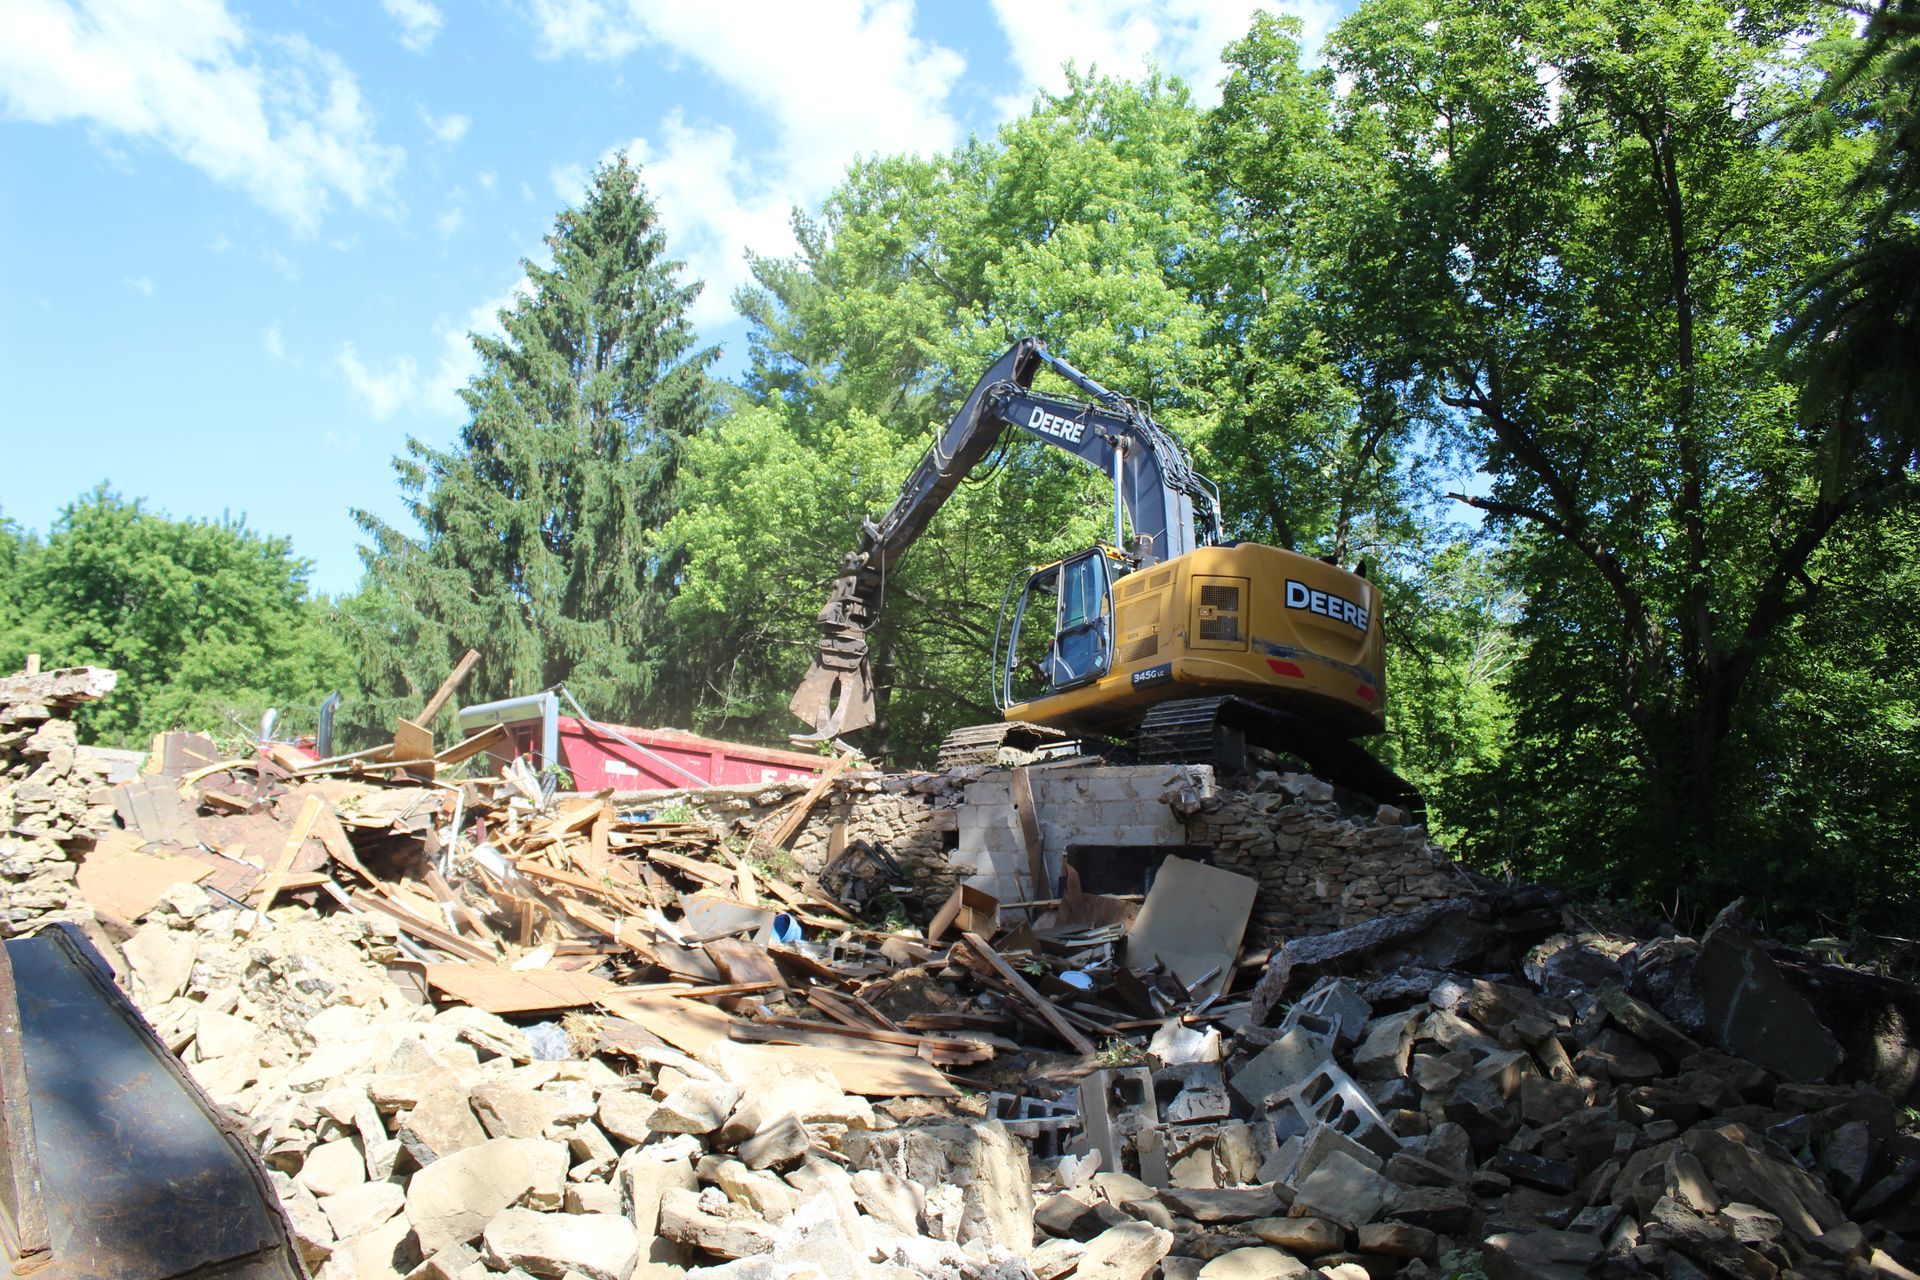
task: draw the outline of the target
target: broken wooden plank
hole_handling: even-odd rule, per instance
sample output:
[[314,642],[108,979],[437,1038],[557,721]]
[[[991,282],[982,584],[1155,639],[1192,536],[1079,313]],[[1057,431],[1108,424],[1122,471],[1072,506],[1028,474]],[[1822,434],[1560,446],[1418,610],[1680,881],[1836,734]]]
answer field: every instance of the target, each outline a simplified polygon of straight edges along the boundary
[[926,936],[929,941],[937,941],[957,924],[961,931],[978,933],[984,936],[992,933],[997,923],[998,901],[993,896],[974,886],[962,884],[957,886],[927,927]]
[[729,1031],[738,1021],[723,1011],[701,1002],[678,999],[668,996],[639,994],[618,988],[600,1001],[601,1007],[637,1024],[674,1047],[697,1057],[716,1041],[730,1039]]
[[730,982],[769,982],[784,989],[786,985],[778,969],[763,947],[735,938],[722,938],[706,942],[703,949]]
[[450,767],[478,755],[511,738],[510,732],[504,725],[494,724],[479,731],[436,755],[435,759],[441,767]]
[[437,766],[433,735],[430,729],[412,721],[401,719],[397,724],[391,753],[384,765],[390,768],[403,768],[426,779],[431,779]]
[[516,971],[496,964],[478,963],[428,964],[425,977],[433,988],[464,1003],[498,1015],[557,1011],[595,1004],[619,989],[614,983],[589,973],[546,970]]
[[958,1097],[960,1091],[935,1067],[914,1057],[879,1057],[856,1050],[791,1045],[780,1051],[782,1057],[826,1066],[843,1092],[871,1097],[927,1096],[934,1097]]
[[1024,766],[1012,770],[1011,790],[1028,864],[1030,883],[1030,896],[1037,898],[1046,896],[1053,891],[1047,872],[1043,844],[1029,772]]
[[[309,795],[305,800],[289,834],[279,859],[260,888],[256,911],[263,913],[270,907],[274,898],[284,885],[295,858],[311,833],[322,812],[331,808],[326,799],[317,795]],[[244,931],[251,933],[252,922],[249,922]]]
[[421,725],[431,725],[434,718],[470,674],[480,657],[479,651],[470,647],[428,701],[415,719]]
[[367,891],[355,891],[349,895],[355,909],[377,912],[393,920],[406,932],[451,955],[489,964],[497,958],[494,953],[433,924],[398,905]]
[[1051,1002],[1031,987],[1022,975],[1004,960],[983,937],[973,931],[964,931],[962,937],[967,946],[982,960],[1027,1004],[1039,1015],[1047,1027],[1078,1053],[1089,1056],[1096,1052],[1095,1046],[1056,1009]]
[[794,808],[780,824],[766,843],[769,849],[778,850],[785,847],[804,823],[814,806],[848,767],[855,757],[849,752],[838,756],[820,775]]

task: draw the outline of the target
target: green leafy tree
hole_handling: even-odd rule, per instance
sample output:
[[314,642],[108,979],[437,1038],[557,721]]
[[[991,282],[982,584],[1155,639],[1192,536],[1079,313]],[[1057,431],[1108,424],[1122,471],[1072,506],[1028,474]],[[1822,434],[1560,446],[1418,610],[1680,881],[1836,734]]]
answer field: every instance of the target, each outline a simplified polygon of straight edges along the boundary
[[1369,0],[1338,32],[1330,57],[1353,87],[1339,102],[1341,135],[1383,194],[1356,207],[1344,287],[1370,335],[1404,370],[1402,400],[1434,433],[1451,435],[1491,479],[1491,493],[1462,494],[1505,540],[1504,572],[1526,593],[1509,680],[1516,737],[1466,826],[1491,847],[1521,850],[1524,871],[1576,867],[1660,893],[1724,891],[1747,871],[1738,811],[1753,799],[1736,775],[1754,710],[1772,699],[1762,666],[1844,566],[1824,549],[1913,492],[1905,461],[1875,450],[1844,416],[1807,410],[1804,388],[1777,358],[1771,336],[1791,321],[1800,287],[1846,253],[1864,220],[1854,183],[1870,144],[1843,132],[1791,147],[1774,121],[1821,95],[1830,63],[1819,13],[1746,11],[1714,0],[1598,4]]
[[259,535],[240,521],[177,521],[152,512],[102,486],[64,508],[43,545],[15,537],[0,556],[13,560],[7,578],[15,591],[0,622],[0,668],[17,671],[28,652],[39,652],[45,666],[100,665],[122,673],[113,697],[81,708],[77,718],[88,741],[144,748],[151,734],[176,728],[230,734],[254,728],[267,707],[281,708],[287,724],[311,729],[313,709],[326,694],[345,685],[351,674],[348,652],[331,627],[328,603],[307,598],[308,562],[294,556],[286,539]]
[[462,394],[471,416],[450,450],[413,440],[394,466],[421,534],[416,538],[362,511],[355,514],[370,537],[365,592],[353,611],[353,632],[379,723],[423,699],[466,646],[483,655],[468,692],[489,698],[525,694],[565,682],[594,714],[616,719],[681,719],[688,705],[686,682],[675,677],[666,616],[681,564],[653,540],[674,511],[683,449],[713,418],[716,400],[706,372],[716,350],[699,347],[686,313],[700,286],[683,280],[636,168],[622,155],[596,169],[581,207],[561,213],[548,240],[553,266],[523,262],[529,289],[501,314],[505,338],[474,337],[482,369]]

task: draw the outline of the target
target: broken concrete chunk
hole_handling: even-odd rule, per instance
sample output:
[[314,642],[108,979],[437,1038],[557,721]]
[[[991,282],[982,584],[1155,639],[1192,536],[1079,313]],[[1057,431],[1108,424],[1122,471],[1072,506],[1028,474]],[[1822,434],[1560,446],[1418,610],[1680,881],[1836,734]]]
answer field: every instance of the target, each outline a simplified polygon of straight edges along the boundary
[[1825,1080],[1842,1061],[1841,1048],[1806,997],[1788,981],[1775,962],[1744,933],[1737,902],[1725,909],[1702,939],[1691,975],[1700,995],[1708,1035],[1721,1048],[1794,1081]]
[[499,1081],[475,1086],[468,1095],[472,1110],[490,1138],[536,1139],[545,1137],[559,1107],[561,1099],[515,1081]]
[[1027,1260],[1037,1280],[1055,1280],[1075,1269],[1087,1246],[1082,1242],[1069,1239],[1053,1238],[1042,1242],[1029,1254]]
[[543,1148],[557,1148],[564,1169],[565,1149],[561,1144],[533,1140],[493,1139],[445,1156],[414,1174],[407,1188],[406,1210],[424,1253],[432,1254],[450,1245],[476,1240],[494,1215],[528,1197],[541,1177]]
[[485,1141],[489,1135],[469,1105],[467,1095],[449,1076],[442,1084],[430,1090],[399,1124],[398,1138],[415,1162],[423,1167],[442,1157]]
[[1345,1233],[1342,1227],[1325,1219],[1304,1216],[1300,1217],[1258,1219],[1244,1224],[1243,1230],[1267,1243],[1302,1256],[1313,1257],[1338,1251],[1344,1242]]
[[1130,1222],[1109,1229],[1088,1242],[1075,1273],[1077,1280],[1145,1280],[1174,1244],[1174,1233],[1140,1222]]
[[1352,1230],[1377,1219],[1398,1202],[1399,1190],[1388,1180],[1343,1152],[1336,1151],[1329,1154],[1311,1174],[1297,1185],[1289,1216],[1323,1218]]
[[773,1245],[774,1229],[752,1211],[736,1204],[713,1187],[699,1193],[676,1188],[665,1191],[660,1201],[658,1227],[660,1234],[677,1243],[706,1250],[727,1258],[740,1258],[769,1252]]
[[1266,1246],[1245,1246],[1227,1251],[1207,1262],[1197,1273],[1199,1280],[1293,1280],[1308,1275],[1309,1269],[1306,1264],[1279,1249]]
[[606,1090],[600,1095],[596,1114],[602,1130],[617,1141],[630,1146],[645,1143],[653,1132],[650,1120],[659,1103],[649,1095],[634,1089],[619,1088]]
[[1325,978],[1313,986],[1289,1011],[1283,1027],[1291,1028],[1311,1016],[1332,1029],[1337,1044],[1344,1046],[1355,1044],[1371,1014],[1371,1006],[1359,994],[1353,984],[1342,978]]
[[1170,1189],[1159,1192],[1160,1199],[1186,1217],[1204,1224],[1238,1222],[1278,1215],[1286,1207],[1278,1189],[1270,1184],[1257,1186],[1204,1189]]
[[552,1215],[512,1207],[501,1212],[488,1223],[483,1234],[490,1261],[503,1267],[518,1267],[531,1275],[556,1279],[576,1274],[588,1280],[628,1280],[637,1258],[639,1240],[632,1223],[622,1216],[607,1214]]
[[435,1025],[453,1027],[459,1038],[482,1051],[520,1063],[529,1062],[533,1059],[532,1044],[526,1033],[498,1016],[468,1005],[453,1005],[437,1013],[434,1020]]
[[1433,1231],[1403,1223],[1364,1224],[1358,1231],[1358,1247],[1361,1252],[1399,1258],[1428,1258],[1435,1254],[1438,1238]]
[[798,1205],[799,1198],[795,1191],[775,1174],[750,1169],[737,1159],[709,1155],[696,1164],[696,1177],[702,1182],[717,1186],[735,1203],[744,1205],[772,1223],[781,1221]]
[[738,1145],[737,1154],[749,1168],[765,1169],[788,1164],[802,1157],[812,1148],[811,1134],[797,1116],[788,1113]]
[[916,1235],[921,1233],[920,1215],[925,1203],[925,1192],[916,1184],[880,1170],[862,1170],[852,1175],[852,1187],[859,1206],[864,1212],[902,1234]]
[[1586,1276],[1588,1267],[1600,1256],[1601,1242],[1592,1235],[1572,1232],[1541,1231],[1495,1234],[1482,1242],[1481,1265],[1490,1280],[1575,1280]]
[[1759,1140],[1741,1125],[1731,1124],[1690,1130],[1680,1140],[1688,1151],[1696,1156],[1717,1187],[1730,1199],[1760,1206],[1776,1215],[1788,1229],[1804,1240],[1814,1238],[1846,1220],[1838,1204],[1816,1180],[1796,1166],[1772,1158],[1761,1151]]
[[[1230,1114],[1230,1104],[1218,1062],[1204,1062],[1163,1069],[1155,1073],[1156,1091],[1165,1098],[1161,1107],[1162,1118],[1168,1123],[1185,1124],[1224,1119]],[[1164,1097],[1169,1087],[1173,1091],[1171,1097]]]
[[1247,1104],[1256,1108],[1265,1106],[1269,1098],[1298,1084],[1330,1058],[1333,1048],[1331,1038],[1308,1029],[1296,1026],[1267,1046],[1229,1079],[1229,1087]]
[[661,1100],[648,1121],[654,1133],[681,1134],[705,1134],[717,1130],[726,1120],[739,1098],[739,1090],[726,1081],[684,1080]]
[[930,1125],[883,1131],[856,1131],[846,1134],[842,1147],[854,1168],[876,1168],[931,1188],[953,1189],[959,1200],[952,1239],[963,1246],[977,1240],[982,1247],[1000,1246],[1022,1252],[1033,1245],[1033,1201],[1026,1149],[997,1121],[971,1125]]
[[1612,1019],[1623,1028],[1658,1051],[1667,1054],[1677,1062],[1698,1051],[1701,1046],[1650,1006],[1634,998],[1618,987],[1608,986],[1599,991],[1598,997]]
[[1414,1039],[1422,1016],[1419,1010],[1411,1009],[1376,1019],[1368,1024],[1351,1058],[1352,1074],[1359,1080],[1384,1080],[1407,1075]]
[[341,1138],[319,1144],[309,1151],[298,1175],[298,1181],[309,1191],[323,1199],[367,1182],[366,1160],[356,1138]]
[[872,1105],[865,1098],[847,1095],[840,1087],[831,1070],[823,1064],[782,1053],[774,1047],[720,1040],[709,1046],[700,1059],[736,1090],[737,1110],[725,1119],[722,1139],[734,1144],[758,1133],[785,1114],[794,1114],[806,1123],[843,1125],[857,1129],[873,1128],[875,1120]]

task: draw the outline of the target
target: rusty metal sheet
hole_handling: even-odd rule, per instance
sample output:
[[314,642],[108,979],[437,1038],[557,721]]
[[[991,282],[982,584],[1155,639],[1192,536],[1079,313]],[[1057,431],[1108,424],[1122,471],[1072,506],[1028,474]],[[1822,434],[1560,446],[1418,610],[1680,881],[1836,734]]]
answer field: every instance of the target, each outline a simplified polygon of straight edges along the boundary
[[[302,1274],[282,1215],[263,1171],[242,1139],[222,1129],[213,1108],[113,982],[104,964],[78,931],[61,926],[4,942],[7,965],[0,972],[0,1102],[8,1119],[8,1209],[17,1224],[30,1215],[29,1198],[44,1216],[46,1251],[26,1262],[34,1275],[53,1280],[156,1280],[212,1275],[297,1280]],[[26,1131],[29,1153],[14,1136]]]

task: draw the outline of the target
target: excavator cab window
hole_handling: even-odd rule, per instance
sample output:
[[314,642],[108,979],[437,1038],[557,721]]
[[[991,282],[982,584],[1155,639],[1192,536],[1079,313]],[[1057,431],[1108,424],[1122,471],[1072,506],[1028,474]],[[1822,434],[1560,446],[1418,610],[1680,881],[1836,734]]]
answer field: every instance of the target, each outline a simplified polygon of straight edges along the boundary
[[1110,664],[1112,630],[1107,562],[1104,555],[1095,548],[1060,565],[1060,600],[1058,625],[1049,661],[1049,677],[1052,688],[1060,691],[1104,676]]
[[1022,703],[1047,694],[1050,687],[1049,667],[1058,611],[1060,566],[1055,565],[1036,573],[1028,580],[1020,597],[1009,645],[1005,687],[1005,704]]

